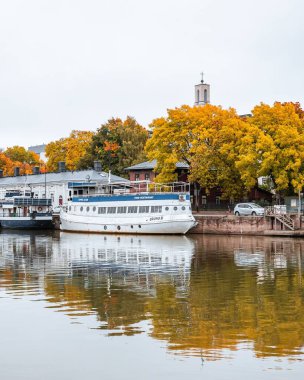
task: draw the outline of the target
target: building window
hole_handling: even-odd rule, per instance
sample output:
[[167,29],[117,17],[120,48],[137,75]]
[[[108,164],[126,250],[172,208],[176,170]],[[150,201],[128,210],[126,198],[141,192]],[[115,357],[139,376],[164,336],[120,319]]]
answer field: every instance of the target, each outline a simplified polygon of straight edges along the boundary
[[135,181],[139,181],[140,177],[140,174],[139,173],[135,173]]
[[63,204],[63,198],[61,194],[59,197],[59,205],[62,206]]
[[148,181],[150,180],[150,174],[149,173],[145,173],[145,180]]
[[197,102],[201,101],[200,100],[200,95],[199,97],[200,94],[198,89],[197,91]]
[[208,100],[207,95],[207,89],[204,89],[204,103],[207,103]]
[[202,196],[202,205],[206,205],[207,203],[207,197],[206,196]]

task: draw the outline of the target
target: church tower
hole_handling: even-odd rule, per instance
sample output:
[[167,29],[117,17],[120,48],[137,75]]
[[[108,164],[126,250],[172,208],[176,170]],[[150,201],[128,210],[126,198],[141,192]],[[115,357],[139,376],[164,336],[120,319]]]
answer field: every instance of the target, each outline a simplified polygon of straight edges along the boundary
[[204,84],[203,73],[201,73],[202,76],[201,83],[195,85],[195,101],[194,105],[197,106],[204,105],[208,103],[210,103],[210,85],[205,83]]

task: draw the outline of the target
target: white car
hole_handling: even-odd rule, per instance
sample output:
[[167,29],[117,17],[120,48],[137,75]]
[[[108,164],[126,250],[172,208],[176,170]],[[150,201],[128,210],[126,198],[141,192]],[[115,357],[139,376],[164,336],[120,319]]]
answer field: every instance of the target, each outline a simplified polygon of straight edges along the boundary
[[240,203],[236,205],[234,209],[234,214],[237,216],[243,215],[262,216],[264,215],[264,208],[254,203]]

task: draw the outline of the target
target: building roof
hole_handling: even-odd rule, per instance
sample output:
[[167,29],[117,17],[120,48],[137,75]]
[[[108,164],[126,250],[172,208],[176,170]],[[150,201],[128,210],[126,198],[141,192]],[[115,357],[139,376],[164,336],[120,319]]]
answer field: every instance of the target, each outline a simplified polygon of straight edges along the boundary
[[[126,171],[137,170],[154,170],[157,164],[157,160],[155,158],[155,160],[143,162],[136,165],[135,165],[125,168]],[[185,169],[189,169],[189,165],[187,163],[183,162],[177,162],[176,164],[176,168]]]
[[[54,183],[64,183],[76,181],[83,182],[92,181],[96,182],[100,184],[105,184],[109,183],[109,173],[103,172],[98,172],[92,169],[88,170],[76,171],[56,172],[46,173],[46,176],[44,173],[35,175],[34,174],[30,175],[16,176],[6,177],[0,178],[0,187],[4,186],[31,185],[35,185],[44,184],[46,179],[47,184]],[[128,180],[118,176],[111,174],[111,183],[128,183]]]
[[28,151],[31,151],[37,154],[41,154],[41,153],[45,152],[46,144],[44,144],[40,145],[32,146],[28,147]]

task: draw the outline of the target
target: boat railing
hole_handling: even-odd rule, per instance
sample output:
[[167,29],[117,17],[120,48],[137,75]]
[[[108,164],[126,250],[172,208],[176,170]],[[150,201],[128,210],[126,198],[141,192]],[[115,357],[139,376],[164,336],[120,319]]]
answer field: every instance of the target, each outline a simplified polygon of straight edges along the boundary
[[96,192],[89,194],[82,195],[82,197],[103,196],[120,195],[124,196],[131,195],[149,194],[174,193],[178,194],[183,193],[189,193],[190,189],[190,184],[183,182],[161,183],[152,183],[149,181],[129,181],[124,187],[124,184],[115,184],[111,183],[108,187],[107,191],[102,193]]

